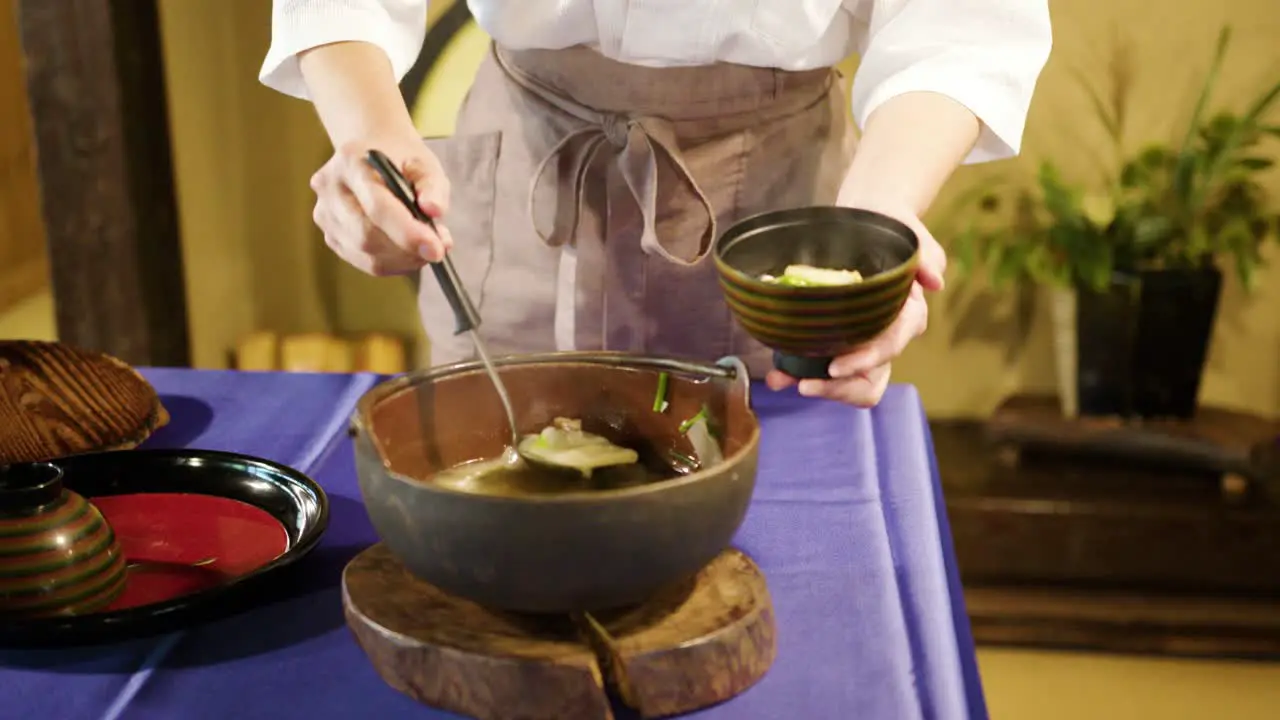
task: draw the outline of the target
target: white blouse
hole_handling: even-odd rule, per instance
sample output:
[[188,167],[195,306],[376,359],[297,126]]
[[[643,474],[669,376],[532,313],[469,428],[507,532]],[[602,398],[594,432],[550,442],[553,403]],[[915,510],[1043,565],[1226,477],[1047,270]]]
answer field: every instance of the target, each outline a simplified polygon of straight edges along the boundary
[[[894,96],[913,91],[931,91],[945,95],[968,107],[985,124],[981,139],[965,162],[973,163],[1010,157],[1018,153],[1034,88],[1050,52],[1052,41],[1048,0],[466,0],[478,25],[499,44],[515,49],[592,46],[609,58],[628,63],[657,66],[703,64],[719,61],[792,70],[834,65],[855,52],[861,56],[852,91],[853,113],[859,128],[876,108]],[[384,49],[398,81],[412,67],[424,41],[428,0],[273,0],[272,42],[260,72],[260,81],[277,91],[304,99],[308,96],[296,62],[297,54],[310,48],[339,41],[366,41]]]

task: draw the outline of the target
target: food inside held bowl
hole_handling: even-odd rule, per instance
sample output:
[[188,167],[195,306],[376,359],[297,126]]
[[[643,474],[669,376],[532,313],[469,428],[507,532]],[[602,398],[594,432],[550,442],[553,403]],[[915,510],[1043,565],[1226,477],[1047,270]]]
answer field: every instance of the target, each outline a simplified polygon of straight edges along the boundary
[[760,279],[765,282],[794,287],[835,287],[860,283],[864,278],[857,270],[851,270],[823,268],[799,264],[787,265],[782,275],[775,276],[769,274],[761,275]]

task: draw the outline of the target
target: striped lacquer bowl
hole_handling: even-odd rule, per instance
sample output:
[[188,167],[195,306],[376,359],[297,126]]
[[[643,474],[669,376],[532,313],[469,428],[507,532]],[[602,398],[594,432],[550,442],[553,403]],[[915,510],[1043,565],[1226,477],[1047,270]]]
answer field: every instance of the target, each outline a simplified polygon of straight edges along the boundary
[[[909,295],[918,265],[918,239],[912,230],[899,221],[874,212],[830,206],[820,206],[770,212],[750,217],[729,228],[715,243],[714,257],[724,298],[738,323],[755,339],[775,351],[774,365],[795,377],[826,378],[829,361],[876,337],[893,322]],[[763,281],[761,275],[779,275],[792,263],[835,269],[857,270],[865,278],[860,283],[834,287],[794,287]]]
[[0,466],[0,615],[29,615],[80,614],[97,611],[109,605],[123,590],[126,576],[125,558],[115,535],[101,513],[82,496],[63,488],[61,469],[49,463],[24,463]]

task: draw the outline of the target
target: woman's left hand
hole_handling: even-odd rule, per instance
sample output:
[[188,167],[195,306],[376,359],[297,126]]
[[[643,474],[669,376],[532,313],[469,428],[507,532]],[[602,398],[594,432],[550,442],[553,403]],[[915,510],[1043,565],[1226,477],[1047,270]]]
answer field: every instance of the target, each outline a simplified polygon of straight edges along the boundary
[[770,371],[765,379],[769,388],[779,390],[798,383],[799,394],[811,397],[822,397],[862,407],[872,407],[880,401],[890,380],[891,363],[909,343],[925,331],[928,321],[928,309],[924,291],[942,290],[947,261],[944,250],[915,214],[896,207],[861,203],[840,203],[873,210],[897,219],[910,227],[919,237],[920,259],[918,273],[907,300],[894,323],[872,341],[834,360],[829,367],[830,380],[806,379],[800,381],[777,370]]

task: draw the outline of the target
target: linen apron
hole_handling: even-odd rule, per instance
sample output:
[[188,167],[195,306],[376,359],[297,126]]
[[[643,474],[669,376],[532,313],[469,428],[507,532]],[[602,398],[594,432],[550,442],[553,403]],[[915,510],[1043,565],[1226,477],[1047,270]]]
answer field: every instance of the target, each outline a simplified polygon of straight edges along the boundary
[[[450,206],[444,220],[454,238],[453,261],[482,318],[481,334],[495,355],[563,350],[611,350],[708,361],[727,355],[738,355],[756,377],[771,368],[771,353],[736,326],[723,299],[710,253],[713,240],[737,220],[762,211],[834,202],[857,143],[842,89],[834,69],[794,72],[727,64],[669,68],[638,67],[610,60],[589,49],[515,51],[494,47],[484,60],[460,110],[454,136],[426,141],[442,162],[451,184]],[[418,300],[434,366],[475,358],[468,336],[454,336],[454,319],[433,277],[424,270]]]

